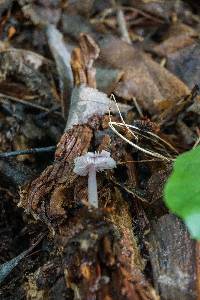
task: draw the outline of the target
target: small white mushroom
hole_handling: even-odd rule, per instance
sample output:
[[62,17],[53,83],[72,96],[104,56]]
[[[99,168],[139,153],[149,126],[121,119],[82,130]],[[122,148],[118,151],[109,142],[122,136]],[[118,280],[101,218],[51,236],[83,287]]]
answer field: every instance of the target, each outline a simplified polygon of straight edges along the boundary
[[104,151],[104,150],[100,153],[96,153],[89,152],[75,159],[75,163],[74,172],[79,175],[82,176],[86,176],[88,173],[88,200],[91,205],[97,208],[98,208],[98,198],[97,189],[96,172],[98,171],[102,171],[107,169],[111,169],[115,167],[116,167],[116,163],[114,159],[110,157],[110,152]]

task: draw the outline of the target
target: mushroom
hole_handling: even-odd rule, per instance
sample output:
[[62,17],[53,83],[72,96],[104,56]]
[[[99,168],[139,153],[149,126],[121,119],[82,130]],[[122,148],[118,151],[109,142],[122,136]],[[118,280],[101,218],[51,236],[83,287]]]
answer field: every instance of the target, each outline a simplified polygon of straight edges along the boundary
[[97,189],[96,172],[98,171],[102,171],[107,169],[111,169],[115,167],[116,167],[116,163],[114,159],[110,157],[110,153],[104,150],[100,153],[97,153],[89,152],[81,156],[76,158],[74,162],[75,162],[74,172],[79,175],[82,176],[86,176],[88,173],[88,200],[91,205],[97,208],[98,208],[98,198]]

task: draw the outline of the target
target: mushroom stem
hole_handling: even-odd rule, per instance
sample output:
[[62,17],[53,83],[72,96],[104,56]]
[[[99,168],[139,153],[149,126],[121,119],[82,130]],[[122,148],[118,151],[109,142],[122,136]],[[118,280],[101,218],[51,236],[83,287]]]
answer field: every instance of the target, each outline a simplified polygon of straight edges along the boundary
[[96,167],[95,165],[91,165],[89,169],[88,180],[88,200],[90,204],[91,205],[97,208],[98,208],[98,199],[97,188],[96,171]]
[[101,153],[97,152],[94,153],[90,152],[76,158],[75,161],[74,172],[80,176],[84,176],[88,175],[88,201],[90,205],[96,208],[98,208],[98,200],[97,187],[96,172],[105,170],[112,169],[116,167],[116,163],[114,159],[110,157],[110,152],[103,150],[102,149]]

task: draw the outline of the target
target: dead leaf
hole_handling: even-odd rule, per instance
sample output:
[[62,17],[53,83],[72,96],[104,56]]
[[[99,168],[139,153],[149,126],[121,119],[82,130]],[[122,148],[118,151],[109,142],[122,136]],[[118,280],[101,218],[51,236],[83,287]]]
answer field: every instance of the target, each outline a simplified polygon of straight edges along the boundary
[[182,80],[183,80],[191,89],[194,85],[199,83],[200,73],[200,67],[199,69],[200,61],[200,46],[199,42],[196,42],[186,47],[182,48],[175,52],[171,53],[167,56],[167,68]]
[[154,47],[153,50],[155,53],[161,56],[167,56],[167,58],[170,54],[194,43],[195,38],[199,37],[197,31],[190,27],[182,23],[176,23],[171,25],[169,29],[165,34],[163,38],[163,42],[162,42]]
[[101,51],[100,57],[102,62],[116,68],[120,68],[124,70],[124,73],[115,87],[114,92],[116,95],[125,99],[130,100],[135,96],[143,108],[151,113],[155,113],[157,109],[154,103],[156,99],[162,100],[163,99],[173,99],[189,94],[189,90],[186,85],[170,72],[151,59],[151,57],[143,53],[138,51],[134,48],[121,40],[114,38],[105,39],[100,43]]

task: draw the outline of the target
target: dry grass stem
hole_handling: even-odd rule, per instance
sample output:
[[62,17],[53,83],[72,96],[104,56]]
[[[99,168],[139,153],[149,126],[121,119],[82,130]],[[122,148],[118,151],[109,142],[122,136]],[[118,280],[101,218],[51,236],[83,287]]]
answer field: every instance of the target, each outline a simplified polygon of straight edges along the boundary
[[[111,118],[111,114],[109,109],[109,127],[120,137],[129,144],[138,150],[143,152],[154,157],[159,158],[162,160],[169,161],[173,161],[174,159],[170,157],[165,156],[157,152],[147,149],[144,148],[135,143],[134,143],[120,133],[114,126],[123,127],[121,128],[125,127],[130,134],[138,141],[138,135],[143,137],[156,143],[162,146],[163,145],[159,142],[162,142],[169,147],[169,148],[177,153],[176,149],[169,143],[164,140],[154,133],[150,131],[145,131],[145,133],[140,133],[144,131],[139,128],[139,127],[132,125],[126,124],[123,118],[118,105],[115,98],[113,94],[112,93],[111,97],[114,101],[116,105],[120,118],[122,122],[113,122]],[[137,131],[137,136],[131,129],[133,129]],[[156,138],[156,140],[152,139],[152,137]],[[147,134],[149,135],[151,136],[147,136]]]

